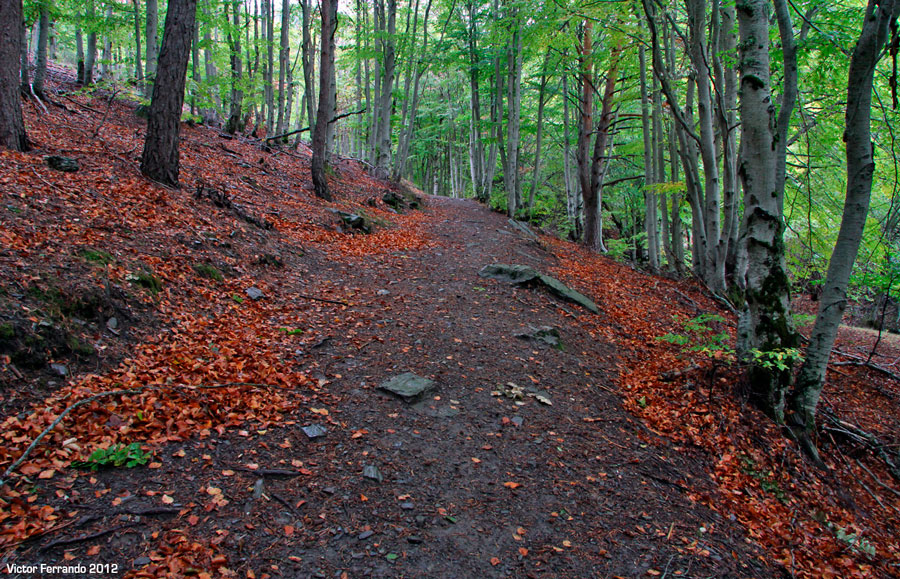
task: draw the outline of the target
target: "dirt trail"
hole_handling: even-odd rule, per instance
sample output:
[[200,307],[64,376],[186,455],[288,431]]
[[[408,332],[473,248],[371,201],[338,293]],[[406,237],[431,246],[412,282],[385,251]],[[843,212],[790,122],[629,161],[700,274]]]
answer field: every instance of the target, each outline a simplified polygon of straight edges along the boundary
[[[764,571],[743,566],[753,559],[738,530],[715,513],[686,499],[687,488],[709,488],[702,464],[675,451],[630,418],[613,392],[614,346],[591,339],[575,318],[592,315],[571,305],[562,305],[544,292],[478,278],[479,269],[490,262],[521,263],[546,271],[556,262],[548,252],[512,232],[504,218],[471,201],[431,199],[429,232],[436,245],[430,249],[348,261],[333,261],[317,274],[330,288],[342,285],[359,299],[368,322],[345,327],[338,322],[325,345],[306,359],[307,369],[330,381],[326,388],[339,402],[329,410],[344,427],[310,443],[296,430],[288,436],[299,446],[283,457],[299,455],[319,467],[313,480],[272,483],[280,496],[293,503],[302,498],[308,526],[293,541],[259,540],[259,547],[278,560],[299,556],[300,562],[286,564],[286,575],[416,577],[545,577],[640,576],[656,571],[684,576],[766,575]],[[413,406],[375,389],[381,381],[407,370],[436,380],[437,391]],[[563,349],[547,348],[513,336],[531,324],[560,327]],[[509,382],[547,393],[552,407],[527,396],[522,403],[491,393]],[[290,519],[277,503],[269,503],[261,519]],[[384,476],[383,483],[362,478],[363,468],[375,465]],[[247,550],[248,564],[260,556]],[[273,443],[286,433],[271,433]]]
[[[200,540],[228,558],[216,564],[241,576],[312,577],[632,577],[660,575],[690,577],[771,576],[739,526],[688,498],[692,492],[715,492],[701,456],[655,436],[624,411],[615,387],[616,346],[591,337],[582,324],[591,314],[542,292],[480,278],[477,272],[488,263],[521,263],[548,272],[557,262],[547,250],[512,231],[506,219],[471,201],[431,198],[425,222],[429,248],[356,258],[312,249],[302,258],[303,274],[291,268],[273,277],[266,301],[245,303],[246,308],[263,308],[274,331],[311,304],[327,310],[325,327],[309,328],[310,338],[280,356],[320,383],[308,407],[298,407],[282,425],[264,430],[229,430],[206,439],[190,439],[161,450],[161,468],[107,471],[76,479],[65,491],[81,498],[77,506],[55,499],[61,507],[96,516],[82,533],[99,532],[124,524],[92,558],[139,570],[165,557],[166,547],[153,547],[157,538],[184,551],[184,540]],[[376,389],[383,380],[406,371],[435,380],[437,390],[412,406]],[[556,349],[513,337],[530,325],[559,327],[563,347]],[[138,513],[144,496],[168,495],[183,509],[145,513],[122,523],[122,504]],[[511,384],[545,394],[552,406],[527,395],[520,400],[492,393]],[[30,562],[59,563],[64,546],[47,547],[26,552]],[[348,308],[297,298],[297,293],[348,302]],[[260,476],[261,469],[299,470],[301,476]],[[311,440],[301,428],[317,424],[328,429],[325,435]],[[362,476],[371,465],[377,468],[381,482]]]

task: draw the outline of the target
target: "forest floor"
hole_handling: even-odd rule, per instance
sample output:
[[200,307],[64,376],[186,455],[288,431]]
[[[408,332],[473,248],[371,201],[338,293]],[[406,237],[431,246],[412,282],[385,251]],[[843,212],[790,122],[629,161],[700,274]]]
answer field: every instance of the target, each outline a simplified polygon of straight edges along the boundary
[[[284,577],[900,577],[900,486],[855,428],[882,440],[889,461],[900,443],[900,384],[890,375],[900,357],[897,339],[883,339],[871,360],[883,370],[861,367],[878,336],[844,329],[822,406],[841,423],[824,420],[819,441],[828,470],[813,468],[772,423],[746,403],[746,388],[726,351],[687,352],[659,337],[685,333],[682,321],[712,312],[722,317],[711,328],[732,335],[734,318],[693,283],[649,275],[547,235],[532,240],[474,201],[425,197],[426,208],[395,213],[381,199],[388,192],[409,196],[409,188],[376,181],[358,161],[341,160],[331,181],[337,201],[323,204],[312,196],[307,151],[269,149],[256,139],[224,136],[209,128],[183,126],[181,191],[166,190],[147,181],[137,171],[144,129],[133,104],[102,91],[78,93],[59,71],[48,112],[26,105],[31,153],[0,152],[0,470],[0,564],[95,564],[101,575]],[[478,277],[483,265],[520,263],[554,276],[598,302],[598,315],[542,291]],[[147,464],[85,471],[70,466],[104,447],[139,443]],[[433,379],[436,389],[412,404],[377,389],[383,381],[406,371]],[[373,234],[351,233],[329,209],[361,213],[376,223]],[[559,348],[515,336],[540,325],[558,329]],[[80,170],[67,174],[47,167],[48,154],[77,159]],[[26,450],[66,409],[71,409],[37,445]],[[208,192],[228,192],[215,205]]]

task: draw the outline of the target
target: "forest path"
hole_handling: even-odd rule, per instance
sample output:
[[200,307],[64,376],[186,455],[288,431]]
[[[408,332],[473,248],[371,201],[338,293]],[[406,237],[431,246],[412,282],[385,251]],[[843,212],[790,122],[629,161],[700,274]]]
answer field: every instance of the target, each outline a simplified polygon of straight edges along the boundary
[[[306,499],[302,539],[262,550],[299,558],[297,572],[314,576],[455,577],[545,576],[549,577],[638,576],[654,571],[711,576],[747,574],[733,551],[752,558],[739,530],[716,513],[687,499],[687,488],[712,490],[701,462],[678,452],[634,421],[613,393],[615,345],[592,338],[578,320],[593,314],[559,301],[542,291],[479,278],[478,271],[488,263],[522,263],[546,272],[557,263],[553,254],[511,231],[505,218],[471,201],[431,198],[425,234],[433,243],[428,249],[329,261],[315,276],[329,287],[343,286],[368,313],[337,324],[325,344],[307,358],[304,370],[329,382],[326,389],[340,403],[328,409],[342,428],[312,442],[296,436],[306,461],[319,466],[314,480],[275,482],[278,494],[291,503]],[[384,380],[407,371],[434,379],[438,389],[413,406],[375,389]],[[530,325],[559,327],[564,348],[555,350],[513,336]],[[510,398],[491,394],[509,383],[547,393],[552,407],[526,396],[519,406]],[[376,466],[385,479],[378,483],[362,477],[365,466]],[[268,504],[271,516],[287,518],[277,502]],[[270,461],[281,454],[272,443]],[[273,443],[284,435],[271,433]]]

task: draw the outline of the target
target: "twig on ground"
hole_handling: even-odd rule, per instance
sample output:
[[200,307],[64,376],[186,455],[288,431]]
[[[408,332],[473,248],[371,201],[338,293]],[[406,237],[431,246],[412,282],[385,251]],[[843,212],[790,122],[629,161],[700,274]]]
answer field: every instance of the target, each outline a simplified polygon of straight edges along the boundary
[[76,537],[65,538],[56,540],[41,548],[40,551],[45,551],[57,546],[75,544],[103,537],[110,534],[117,532],[124,529],[134,527],[143,524],[138,522],[131,522],[114,527],[89,534]]

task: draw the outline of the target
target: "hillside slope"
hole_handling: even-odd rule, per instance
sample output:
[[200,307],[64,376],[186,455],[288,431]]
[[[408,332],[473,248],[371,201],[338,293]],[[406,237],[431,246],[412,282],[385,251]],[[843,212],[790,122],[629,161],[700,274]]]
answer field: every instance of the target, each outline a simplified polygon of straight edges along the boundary
[[[61,84],[46,114],[29,105],[30,154],[0,153],[3,210],[0,215],[2,435],[0,465],[5,471],[65,409],[72,409],[12,472],[1,491],[0,544],[10,564],[108,562],[133,575],[466,577],[709,576],[894,576],[898,570],[898,496],[882,463],[845,446],[830,447],[830,474],[812,470],[764,417],[743,406],[739,373],[725,363],[685,353],[657,337],[685,331],[673,315],[686,319],[718,309],[697,287],[644,274],[546,236],[535,242],[474,202],[429,198],[424,210],[391,211],[382,197],[411,192],[373,179],[355,160],[336,163],[334,205],[312,197],[306,152],[270,150],[254,139],[230,138],[205,127],[183,127],[181,191],[151,185],[137,171],[144,125],[131,104],[104,94],[82,95]],[[897,383],[862,374],[843,383],[838,410],[885,438],[897,430]],[[521,263],[555,276],[599,303],[596,316],[539,290],[478,277],[489,263]],[[77,471],[69,465],[115,443],[137,443],[152,456],[144,467]],[[411,405],[377,389],[382,381],[409,371],[431,379],[437,389]],[[352,233],[329,208],[364,214],[375,224],[373,234]],[[559,348],[515,336],[544,325],[559,330]],[[81,169],[67,174],[47,167],[47,154],[75,158]],[[730,332],[728,315],[720,311],[715,330]]]

